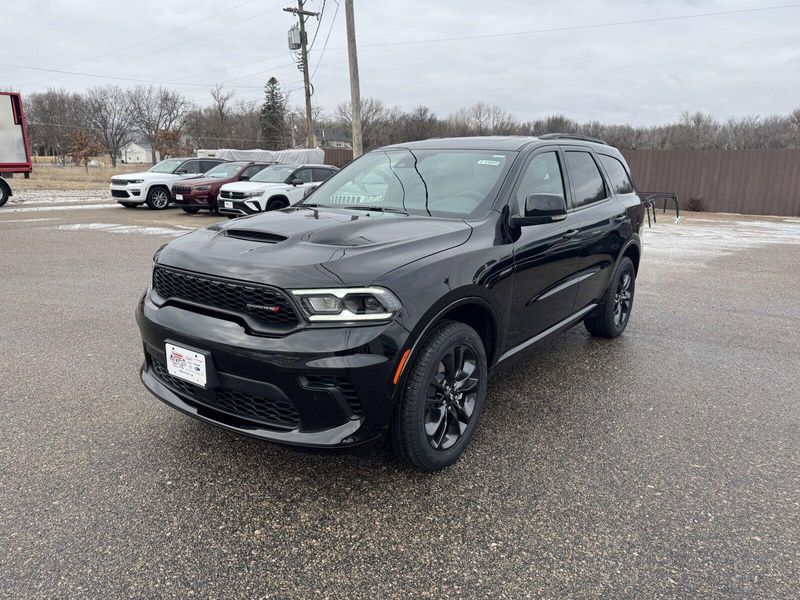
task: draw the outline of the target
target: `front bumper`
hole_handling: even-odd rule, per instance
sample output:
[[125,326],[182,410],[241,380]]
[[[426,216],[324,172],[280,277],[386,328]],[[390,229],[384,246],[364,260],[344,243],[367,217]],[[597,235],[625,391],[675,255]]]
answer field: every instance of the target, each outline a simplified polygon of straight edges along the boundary
[[[392,419],[395,389],[392,378],[400,356],[409,342],[409,332],[395,321],[380,325],[329,328],[307,327],[278,338],[250,334],[238,323],[170,304],[158,307],[149,298],[149,293],[142,298],[137,311],[137,321],[142,336],[145,359],[140,376],[147,389],[170,406],[197,418],[245,435],[280,443],[311,447],[341,448],[362,444],[383,436]],[[170,376],[166,368],[165,346],[168,342],[207,354],[208,385],[203,388]]]
[[235,200],[218,197],[217,204],[219,214],[231,216],[245,216],[262,212],[258,203],[255,197],[248,199],[239,199]]
[[212,192],[197,192],[187,193],[177,192],[173,187],[172,194],[172,201],[174,205],[183,208],[214,209],[216,205],[215,194]]
[[133,203],[140,204],[144,203],[146,198],[144,194],[141,186],[135,184],[126,186],[112,185],[110,187],[111,196],[119,203]]

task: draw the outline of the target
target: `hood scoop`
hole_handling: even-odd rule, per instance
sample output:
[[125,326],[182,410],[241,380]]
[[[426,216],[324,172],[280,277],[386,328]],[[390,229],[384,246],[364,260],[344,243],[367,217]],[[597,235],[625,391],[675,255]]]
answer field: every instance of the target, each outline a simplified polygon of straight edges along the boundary
[[265,243],[271,244],[275,244],[287,240],[286,236],[257,230],[228,228],[224,231],[226,236],[241,240]]

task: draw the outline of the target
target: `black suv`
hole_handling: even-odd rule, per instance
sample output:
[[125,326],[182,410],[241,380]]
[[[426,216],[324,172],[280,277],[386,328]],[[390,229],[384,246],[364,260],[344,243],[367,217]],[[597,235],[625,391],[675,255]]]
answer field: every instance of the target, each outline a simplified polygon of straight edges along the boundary
[[206,227],[170,242],[155,254],[152,284],[139,302],[137,318],[144,344],[143,384],[162,401],[190,415],[241,433],[281,443],[318,447],[349,447],[388,437],[401,455],[422,470],[436,470],[456,461],[473,435],[486,397],[489,369],[550,335],[583,320],[590,333],[610,338],[622,334],[630,317],[641,250],[642,206],[621,153],[598,140],[565,135],[539,137],[486,137],[430,140],[387,147],[366,154],[327,180],[296,206]]

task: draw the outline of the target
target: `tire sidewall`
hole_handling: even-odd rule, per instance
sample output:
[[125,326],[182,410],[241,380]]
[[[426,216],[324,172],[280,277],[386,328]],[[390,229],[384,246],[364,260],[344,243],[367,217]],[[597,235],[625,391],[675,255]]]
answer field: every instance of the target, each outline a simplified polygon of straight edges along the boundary
[[[164,188],[160,187],[154,187],[149,190],[148,193],[146,202],[149,208],[156,210],[162,210],[167,208],[170,201],[169,194]],[[154,201],[154,196],[160,192],[164,194],[167,199],[166,203],[162,206],[157,206]]]
[[10,196],[10,193],[4,184],[0,182],[0,207],[6,204]]
[[[488,369],[485,348],[476,331],[463,323],[450,322],[438,327],[431,333],[412,367],[412,372],[407,382],[402,401],[404,411],[412,411],[412,430],[403,432],[406,444],[412,446],[406,449],[413,453],[416,458],[415,463],[422,463],[425,469],[436,470],[454,463],[459,457],[473,436],[479,421],[485,401],[487,390]],[[477,356],[480,381],[474,412],[464,433],[452,447],[445,450],[434,449],[430,444],[424,431],[424,421],[426,409],[426,396],[429,383],[435,372],[442,357],[448,349],[461,344],[469,346]],[[451,329],[443,338],[438,335],[443,328]],[[431,343],[435,344],[435,348],[430,347]]]
[[[635,297],[636,274],[634,265],[630,258],[624,257],[620,262],[615,273],[608,291],[604,307],[604,317],[607,321],[608,326],[615,336],[620,335],[626,328],[632,314]],[[626,272],[630,272],[631,276],[631,284],[630,288],[631,298],[630,302],[631,308],[627,317],[618,327],[614,322],[614,305],[615,295],[621,279]]]

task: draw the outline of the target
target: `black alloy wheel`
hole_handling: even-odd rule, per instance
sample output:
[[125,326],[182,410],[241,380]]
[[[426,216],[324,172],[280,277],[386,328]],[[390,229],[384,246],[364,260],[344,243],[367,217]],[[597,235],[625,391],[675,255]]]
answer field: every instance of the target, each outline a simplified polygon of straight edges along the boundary
[[407,462],[424,471],[436,471],[456,462],[474,434],[486,396],[488,370],[486,352],[481,338],[474,329],[462,322],[444,321],[434,327],[414,352],[407,366],[407,380],[395,409],[391,438],[396,452]]
[[450,349],[440,361],[429,382],[425,416],[425,431],[429,444],[437,450],[445,450],[452,447],[465,432],[475,411],[479,381],[479,373],[475,353],[469,346],[459,345]]
[[593,336],[613,338],[621,335],[627,326],[633,308],[636,272],[635,267],[630,258],[624,257],[620,262],[612,278],[602,304],[588,317],[583,321],[587,329]]

